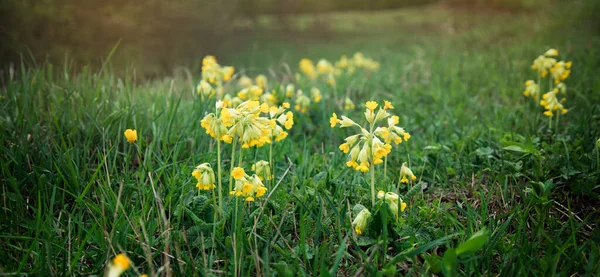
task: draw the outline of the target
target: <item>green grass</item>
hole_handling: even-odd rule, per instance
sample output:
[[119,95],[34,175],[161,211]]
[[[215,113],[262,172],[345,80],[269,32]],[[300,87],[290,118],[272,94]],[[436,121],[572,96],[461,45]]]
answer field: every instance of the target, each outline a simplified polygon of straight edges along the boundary
[[[141,81],[133,71],[121,76],[113,75],[109,63],[98,72],[85,69],[79,73],[47,64],[36,66],[24,63],[14,75],[4,71],[0,93],[1,158],[0,273],[25,273],[35,275],[102,275],[106,263],[121,251],[129,256],[139,272],[129,271],[131,277],[144,273],[186,275],[234,275],[234,252],[241,255],[241,275],[324,275],[423,275],[440,261],[446,275],[543,276],[598,275],[600,258],[598,212],[600,169],[596,141],[600,136],[600,81],[597,77],[600,43],[594,20],[597,4],[582,2],[571,3],[568,10],[555,6],[545,10],[515,14],[490,12],[480,15],[433,6],[367,14],[353,12],[330,14],[331,39],[305,31],[307,16],[301,15],[292,35],[271,35],[273,30],[251,33],[241,45],[228,45],[216,56],[222,64],[235,64],[237,72],[266,73],[273,87],[290,75],[285,66],[296,72],[300,57],[333,59],[359,51],[381,62],[381,69],[373,74],[338,80],[337,90],[357,102],[357,111],[344,113],[333,101],[333,93],[322,83],[325,99],[297,117],[287,139],[273,146],[278,187],[269,187],[270,198],[240,208],[237,227],[234,200],[226,198],[226,217],[215,223],[211,194],[197,191],[191,172],[200,163],[209,162],[216,168],[216,145],[198,123],[214,103],[201,101],[193,91],[201,75],[193,70],[159,80]],[[397,191],[409,205],[399,223],[387,223],[385,208],[375,215],[367,234],[357,237],[351,225],[355,203],[370,207],[369,176],[345,167],[346,156],[337,147],[350,131],[329,128],[331,112],[361,118],[364,100],[392,100],[402,125],[413,137],[389,155],[387,177],[378,168],[376,188],[396,188],[401,162],[409,162],[423,191],[400,185]],[[522,96],[524,80],[536,78],[530,62],[549,47],[560,49],[560,57],[574,62],[565,105],[570,109],[553,131],[549,131],[541,108]],[[489,233],[486,244],[474,253],[453,256],[472,235],[485,228]],[[246,170],[253,160],[268,159],[268,146],[244,152]],[[128,145],[122,133],[130,127],[137,130],[140,140]],[[344,19],[358,17],[369,25],[350,30]],[[229,169],[230,145],[224,145],[224,168]],[[299,85],[306,93],[311,87]],[[227,169],[223,179],[227,187]]]

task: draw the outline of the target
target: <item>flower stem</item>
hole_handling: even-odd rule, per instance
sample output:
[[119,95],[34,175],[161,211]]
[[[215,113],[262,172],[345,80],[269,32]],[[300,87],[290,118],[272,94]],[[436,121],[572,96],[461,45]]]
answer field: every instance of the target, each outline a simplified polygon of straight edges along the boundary
[[[273,163],[273,158],[272,154],[273,150],[273,143],[270,143],[269,146],[269,166],[271,170],[271,176],[269,176],[270,181],[269,182],[270,188],[272,188],[272,182],[274,181],[275,177],[275,167]],[[273,142],[273,139],[272,140]]]
[[221,142],[219,139],[217,142],[217,168],[218,176],[217,174],[218,184],[218,199],[219,213],[222,214],[223,212],[223,203],[222,198],[223,200],[222,193],[222,181],[221,170],[222,172],[221,165]]
[[371,185],[372,206],[374,209],[375,205],[375,170],[374,170],[375,168],[373,163],[371,163],[370,168],[371,182],[370,186]]
[[231,174],[232,170],[233,172],[235,155],[236,148],[237,136],[234,136],[232,144],[232,150],[230,163],[229,186],[229,191],[233,191],[233,185],[232,187],[233,181]]

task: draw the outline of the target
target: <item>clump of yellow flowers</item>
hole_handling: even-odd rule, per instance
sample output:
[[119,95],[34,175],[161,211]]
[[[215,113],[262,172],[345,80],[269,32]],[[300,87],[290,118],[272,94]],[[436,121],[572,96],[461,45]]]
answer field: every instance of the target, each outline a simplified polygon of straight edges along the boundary
[[214,172],[212,168],[209,163],[205,163],[198,165],[192,173],[192,176],[196,178],[198,182],[197,181],[196,187],[200,190],[210,190],[216,188],[215,183],[215,177]]
[[115,256],[112,261],[108,264],[105,272],[105,276],[110,277],[116,277],[120,276],[131,267],[131,263],[129,259],[126,255],[121,253]]
[[[549,49],[543,54],[537,57],[533,62],[531,68],[538,73],[538,78],[537,83],[533,80],[527,80],[525,83],[525,91],[522,93],[527,97],[531,97],[544,108],[543,114],[549,118],[549,129],[552,129],[552,117],[556,116],[556,125],[558,125],[558,121],[561,114],[566,114],[568,111],[563,104],[566,100],[565,96],[567,88],[564,82],[569,76],[571,71],[572,62],[558,61],[557,57],[560,53],[555,49]],[[548,77],[548,85],[547,90],[543,90],[542,85],[542,79]],[[541,100],[539,99],[541,91],[548,91],[542,95]],[[558,99],[562,94],[562,99]]]
[[389,192],[379,191],[377,195],[378,199],[383,200],[384,200],[392,212],[395,216],[396,222],[399,218],[399,212],[404,212],[408,204],[404,203],[397,193]]
[[355,232],[359,235],[363,234],[367,227],[368,222],[371,216],[370,212],[367,208],[363,208],[358,214],[353,221],[352,224],[354,227]]
[[[202,62],[202,79],[198,85],[196,89],[198,94],[200,94],[203,98],[205,97],[210,98],[216,94],[220,97],[223,93],[223,83],[228,81],[232,78],[234,71],[234,67],[230,66],[222,66],[218,64],[215,57],[209,55],[204,58]],[[214,84],[216,87],[212,88]]]
[[[364,115],[369,127],[365,128],[346,116],[341,116],[340,120],[334,112],[330,120],[330,124],[332,128],[336,127],[339,123],[340,128],[352,127],[356,127],[359,132],[346,138],[344,143],[339,146],[340,150],[349,155],[346,165],[362,172],[370,172],[371,176],[371,181],[372,203],[375,204],[375,193],[374,166],[383,163],[388,154],[391,153],[392,143],[397,144],[410,139],[410,134],[402,128],[397,126],[399,119],[397,116],[393,116],[388,111],[394,108],[391,102],[387,101],[381,106],[375,101],[368,101],[365,105],[365,110]],[[386,125],[381,126],[377,126],[378,122],[385,121]]]
[[299,69],[302,74],[312,80],[319,79],[326,81],[326,83],[332,86],[336,84],[336,78],[344,74],[344,73],[351,74],[359,69],[363,69],[367,71],[374,71],[378,70],[380,66],[379,62],[373,60],[365,57],[362,53],[357,52],[350,59],[344,55],[337,61],[333,63],[325,59],[320,59],[315,66],[315,64],[312,60],[305,58],[301,59],[299,63]]
[[256,199],[253,197],[261,197],[265,195],[267,188],[263,184],[260,178],[255,174],[250,176],[245,173],[244,169],[240,167],[237,167],[232,170],[231,175],[235,180],[235,185],[234,189],[229,194],[237,196],[242,197],[248,202],[252,202]]

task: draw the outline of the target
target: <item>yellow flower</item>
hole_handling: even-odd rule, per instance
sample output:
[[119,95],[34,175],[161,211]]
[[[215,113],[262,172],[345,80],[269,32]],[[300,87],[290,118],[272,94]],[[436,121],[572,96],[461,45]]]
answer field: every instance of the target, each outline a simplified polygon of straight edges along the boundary
[[247,88],[253,85],[253,83],[252,79],[245,75],[242,75],[238,81],[238,86],[242,87],[243,88]]
[[340,124],[340,120],[337,117],[336,113],[333,113],[331,119],[330,117],[330,122],[331,128],[334,128],[339,122]]
[[204,163],[199,165],[198,165],[192,173],[192,175],[196,178],[198,182],[197,181],[196,187],[200,190],[208,190],[216,188],[215,183],[215,176],[214,172],[209,163]]
[[384,107],[383,109],[385,110],[390,109],[394,109],[394,107],[390,101],[388,101],[384,100]]
[[349,98],[347,96],[344,102],[344,109],[347,110],[351,110],[355,109],[355,105],[353,101]]
[[317,75],[317,74],[313,61],[312,61],[308,59],[302,59],[299,64],[300,71],[307,76],[312,79],[314,79]]
[[263,160],[260,160],[255,163],[252,167],[258,177],[262,180],[266,179],[267,180],[271,180],[272,177],[271,172],[270,166],[268,162]]
[[267,86],[267,80],[266,76],[261,74],[262,75],[258,75],[255,79],[256,85],[263,89],[265,89]]
[[407,204],[403,202],[400,198],[398,194],[391,192],[384,193],[383,191],[379,191],[377,195],[378,199],[381,199],[385,201],[388,205],[395,216],[397,221],[399,217],[398,210],[403,213],[406,208]]
[[322,98],[321,92],[318,88],[314,88],[314,86],[311,90],[311,97],[313,98],[314,102],[320,102]]
[[348,153],[350,150],[350,145],[348,143],[344,143],[340,145],[339,148],[339,149],[345,153]]
[[231,175],[234,179],[238,180],[244,177],[245,176],[245,172],[243,168],[239,167],[235,167],[231,173]]
[[124,272],[130,268],[130,261],[129,259],[126,255],[121,253],[116,256],[108,266],[106,273],[105,271],[105,276],[110,277],[116,277],[121,276]]
[[355,230],[358,235],[362,235],[366,229],[368,221],[371,216],[371,214],[369,210],[365,208],[364,209],[360,211],[354,220],[353,219],[352,225],[354,225]]
[[548,50],[547,50],[544,55],[547,56],[558,56],[558,50],[552,48]]
[[378,105],[375,101],[368,101],[367,103],[366,101],[366,106],[368,110],[374,111]]
[[401,178],[401,182],[404,183],[408,183],[409,181],[409,177],[412,181],[416,180],[416,177],[411,170],[411,169],[406,166],[406,163],[403,163],[401,167],[401,172],[400,170]]
[[137,141],[138,137],[137,135],[137,131],[136,130],[128,129],[124,132],[124,134],[126,138],[129,143],[133,143]]
[[526,97],[530,96],[536,100],[539,98],[539,87],[533,80],[529,80],[525,82],[526,88],[524,92],[523,93]]

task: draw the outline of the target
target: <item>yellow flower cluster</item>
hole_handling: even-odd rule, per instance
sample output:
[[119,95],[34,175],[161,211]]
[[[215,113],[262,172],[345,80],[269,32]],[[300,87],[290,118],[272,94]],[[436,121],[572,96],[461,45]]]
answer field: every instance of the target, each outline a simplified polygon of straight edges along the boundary
[[549,80],[548,92],[542,95],[542,100],[539,101],[540,105],[544,107],[544,116],[552,117],[556,114],[564,114],[569,111],[562,105],[567,99],[563,97],[560,101],[558,98],[558,93],[566,94],[566,85],[563,81],[570,77],[572,62],[558,61],[556,58],[559,53],[557,49],[549,49],[542,55],[535,59],[532,65],[532,69],[538,71],[538,83],[532,80],[529,80],[525,82],[526,89],[523,93],[526,97],[531,97],[537,101],[540,93],[542,91],[540,81],[550,74],[549,76],[553,82]]
[[129,259],[126,255],[121,253],[116,256],[113,259],[107,266],[106,273],[105,271],[105,276],[110,277],[116,277],[120,276],[131,267],[131,263]]
[[253,197],[261,197],[265,195],[267,188],[263,184],[260,178],[255,174],[251,176],[246,174],[243,168],[239,167],[235,167],[231,173],[232,176],[235,180],[235,188],[229,193],[238,197],[242,197],[248,202],[252,202],[256,199]]
[[531,80],[529,80],[525,82],[526,89],[525,90],[523,93],[523,95],[527,97],[531,97],[535,100],[538,100],[539,98],[540,89],[539,88],[539,84],[536,84],[535,81]]
[[378,199],[383,200],[386,202],[392,212],[395,216],[396,220],[400,219],[399,218],[399,210],[403,213],[407,206],[407,204],[403,202],[400,198],[398,194],[391,192],[389,192],[379,191],[377,195]]
[[[198,94],[202,95],[203,99],[205,97],[212,98],[216,93],[220,95],[223,93],[223,87],[222,89],[223,82],[227,82],[232,78],[234,71],[234,67],[230,66],[222,66],[218,64],[215,57],[209,55],[204,58],[202,62],[202,79],[198,85],[196,89]],[[213,88],[211,84],[216,85],[216,88]]]
[[261,160],[256,162],[256,163],[252,165],[252,169],[260,179],[262,181],[266,180],[270,180],[272,179],[271,170],[268,162],[263,160]]
[[373,60],[369,58],[365,58],[363,54],[358,52],[353,55],[353,57],[349,59],[345,56],[343,56],[335,63],[335,67],[339,69],[347,70],[348,73],[352,73],[359,69],[364,69],[368,71],[375,71],[379,69],[380,63]]
[[[242,148],[247,148],[256,146],[261,147],[268,143],[272,143],[272,140],[280,141],[289,135],[281,126],[288,130],[294,125],[293,113],[285,110],[290,106],[287,102],[278,107],[274,106],[269,107],[267,103],[260,104],[260,101],[253,101],[249,100],[241,103],[235,108],[226,108],[225,102],[219,100],[216,104],[216,113],[212,113],[205,116],[201,121],[201,126],[206,129],[206,133],[215,139],[230,143],[235,139],[241,142]],[[267,116],[260,116],[264,113]]]
[[192,176],[196,178],[198,182],[197,181],[196,187],[200,190],[210,190],[216,188],[215,183],[215,175],[213,170],[209,163],[204,163],[199,165],[198,165],[192,173]]
[[312,60],[304,58],[299,63],[299,68],[302,73],[310,79],[315,79],[320,78],[326,81],[330,85],[335,85],[335,78],[345,73],[353,74],[358,69],[363,69],[369,71],[375,71],[379,69],[380,65],[379,63],[369,58],[365,58],[362,53],[359,52],[354,54],[352,58],[349,59],[345,56],[343,56],[337,61],[334,64],[325,59],[321,59],[317,62],[316,67]]
[[551,117],[553,116],[555,112],[560,112],[561,114],[565,114],[569,111],[561,104],[567,99],[563,98],[562,98],[560,102],[557,97],[557,93],[559,92],[559,88],[554,88],[553,90],[543,95],[542,100],[540,100],[540,105],[544,107],[545,111],[544,110],[544,115]]
[[[346,138],[344,143],[339,146],[340,150],[349,155],[349,159],[346,165],[362,172],[368,172],[370,166],[383,163],[383,158],[391,152],[392,147],[391,142],[398,144],[411,138],[410,134],[400,127],[396,126],[398,122],[398,117],[390,114],[388,110],[393,108],[390,102],[384,100],[384,106],[379,108],[376,113],[378,105],[375,101],[366,101],[365,117],[369,125],[369,131],[346,116],[342,116],[340,121],[334,112],[330,120],[330,124],[332,128],[339,124],[341,128],[354,126],[359,128],[360,132]],[[376,127],[377,122],[387,119],[388,126],[380,127]]]

